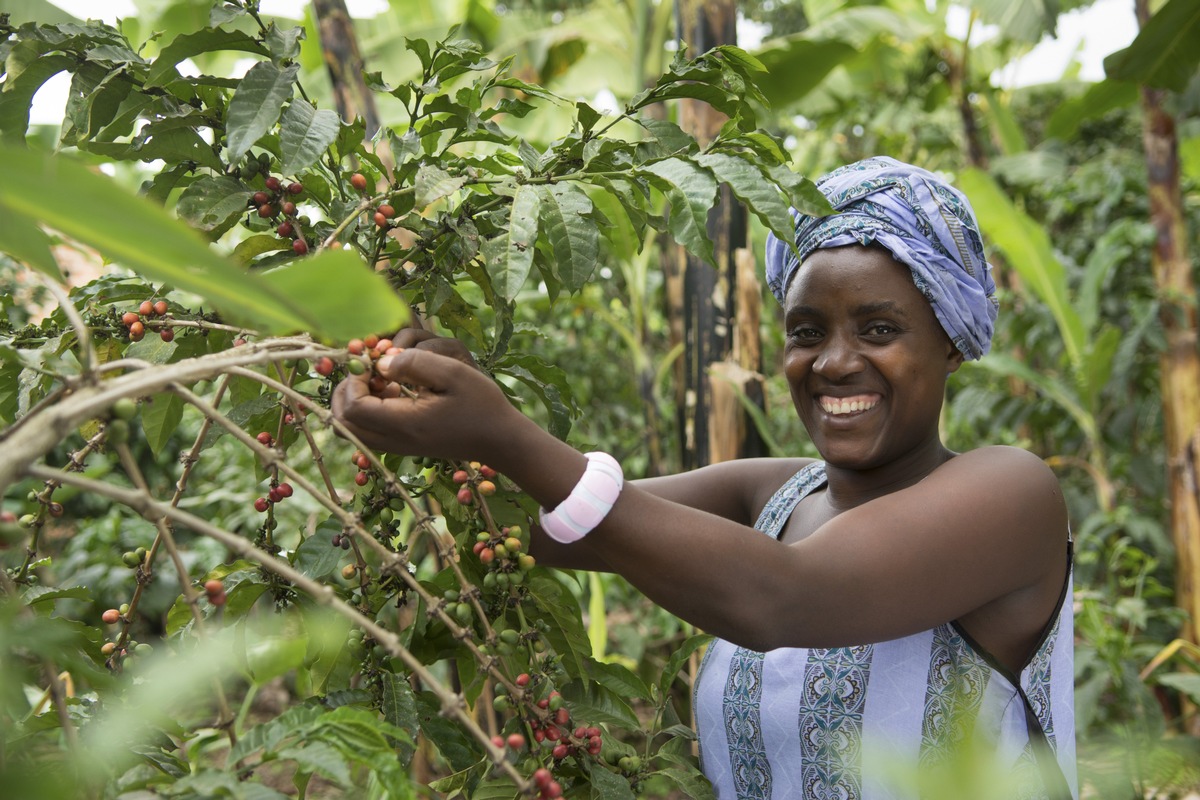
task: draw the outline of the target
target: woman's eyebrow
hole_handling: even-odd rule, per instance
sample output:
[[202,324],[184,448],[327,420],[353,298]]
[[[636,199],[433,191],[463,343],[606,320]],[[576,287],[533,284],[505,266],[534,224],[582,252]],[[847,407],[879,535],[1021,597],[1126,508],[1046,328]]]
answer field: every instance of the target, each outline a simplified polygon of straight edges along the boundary
[[855,316],[868,316],[873,314],[886,313],[894,316],[907,317],[907,314],[902,306],[890,300],[886,300],[877,302],[862,304],[854,309]]

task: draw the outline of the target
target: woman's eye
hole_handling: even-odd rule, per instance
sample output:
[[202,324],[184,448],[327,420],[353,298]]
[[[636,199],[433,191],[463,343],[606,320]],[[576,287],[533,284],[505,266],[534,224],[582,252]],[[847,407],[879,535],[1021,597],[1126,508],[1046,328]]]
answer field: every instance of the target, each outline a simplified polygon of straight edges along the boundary
[[789,334],[789,338],[794,341],[801,344],[809,344],[818,340],[821,334],[816,329],[805,327],[799,327],[793,329]]
[[886,323],[875,323],[867,327],[866,333],[871,336],[878,337],[884,337],[891,336],[899,332],[897,327]]

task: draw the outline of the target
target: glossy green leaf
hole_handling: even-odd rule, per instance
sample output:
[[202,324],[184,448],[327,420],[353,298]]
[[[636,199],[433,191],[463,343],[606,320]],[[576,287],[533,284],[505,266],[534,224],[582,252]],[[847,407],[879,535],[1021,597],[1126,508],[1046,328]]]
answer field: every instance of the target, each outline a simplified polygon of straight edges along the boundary
[[376,331],[394,331],[408,322],[408,307],[388,284],[383,275],[370,270],[353,251],[329,250],[310,258],[302,258],[262,276],[264,282],[275,293],[304,310],[313,334],[334,341],[345,341]]
[[[380,676],[382,684],[382,695],[380,707],[385,720],[398,728],[408,731],[417,731],[418,721],[415,698],[411,686],[403,675],[388,672]],[[401,762],[407,765],[415,751],[411,741],[400,742],[398,756]]]
[[530,595],[537,602],[539,610],[552,618],[551,630],[547,634],[547,638],[560,657],[568,673],[573,676],[585,675],[584,659],[590,656],[590,645],[582,621],[582,615],[577,600],[554,577],[532,574],[527,583]]
[[982,21],[998,27],[1002,36],[1007,39],[1030,44],[1035,44],[1046,34],[1054,32],[1058,7],[1057,0],[970,0],[969,5],[978,12]]
[[155,455],[161,452],[177,429],[182,418],[184,403],[180,397],[171,393],[164,393],[153,396],[141,405],[141,423],[148,444]]
[[425,207],[444,197],[448,196],[459,190],[466,182],[466,177],[453,177],[444,170],[434,165],[422,164],[418,170],[414,183],[415,203],[417,207]]
[[1142,28],[1130,46],[1104,58],[1106,77],[1182,92],[1195,75],[1200,59],[1200,4],[1192,0],[1169,0]]
[[305,772],[319,774],[343,787],[352,787],[352,777],[345,757],[334,748],[322,742],[312,742],[300,747],[284,748],[278,752],[278,758],[294,761],[299,769]]
[[[0,182],[0,208],[32,218],[99,251],[103,256],[129,268],[150,279],[165,282],[194,293],[237,320],[263,332],[287,333],[309,328],[301,314],[259,278],[245,273],[213,252],[198,235],[155,204],[131,194],[108,177],[94,173],[66,156],[17,149],[0,148],[0,159],[5,165],[5,179]],[[72,197],[72,204],[60,203],[59,194],[42,191],[48,185],[58,186],[58,192]],[[89,214],[72,213],[77,206],[89,208]]]
[[718,181],[728,185],[736,197],[771,231],[783,242],[794,240],[794,227],[785,197],[778,187],[768,180],[759,168],[748,160],[723,153],[709,153],[694,157],[696,162],[712,172]]
[[706,634],[696,634],[691,636],[678,648],[672,654],[659,679],[659,690],[662,695],[669,694],[671,687],[683,666],[687,662],[691,655],[711,642],[713,637]]
[[959,186],[968,196],[985,233],[1005,255],[1008,262],[1049,309],[1057,322],[1070,362],[1077,367],[1080,363],[1085,344],[1085,332],[1078,314],[1072,306],[1068,293],[1065,270],[1055,252],[1046,230],[1013,204],[988,174],[976,169],[967,169],[959,176]]
[[196,55],[210,53],[217,51],[238,51],[252,53],[264,56],[268,54],[266,48],[254,37],[241,31],[221,28],[209,28],[192,33],[186,33],[178,36],[164,47],[152,64],[145,80],[146,87],[162,86],[179,77],[176,65],[182,61]]
[[717,182],[711,173],[691,160],[680,158],[669,158],[642,167],[640,171],[648,177],[667,197],[671,205],[668,227],[673,238],[691,252],[710,264],[714,264],[713,245],[707,234],[708,214],[716,202]]
[[520,185],[513,198],[508,228],[495,242],[488,242],[489,255],[488,269],[495,292],[506,301],[513,301],[525,283],[532,267],[538,233],[538,217],[541,199],[536,186]]
[[591,800],[635,800],[636,797],[630,785],[629,780],[606,769],[596,763],[592,769],[589,777],[590,793]]
[[192,183],[180,194],[176,208],[179,217],[193,227],[214,237],[219,236],[231,227],[246,210],[253,193],[238,180],[224,175],[213,176],[204,176]]
[[596,267],[599,250],[599,231],[592,217],[593,207],[591,199],[574,184],[556,184],[539,187],[541,221],[544,237],[552,252],[554,268],[564,287],[572,293],[580,290],[590,279]]
[[281,172],[286,175],[295,175],[308,168],[318,161],[337,138],[340,127],[340,119],[336,112],[329,109],[317,110],[308,100],[298,99],[292,102],[284,113],[280,125],[280,147],[282,158]]
[[276,636],[257,636],[247,641],[245,653],[247,667],[254,682],[260,686],[300,666],[303,662],[307,649],[307,644],[305,638]]
[[[5,66],[7,72],[0,95],[0,134],[6,143],[23,142],[28,129],[30,110],[34,96],[47,80],[57,74],[74,66],[74,62],[67,56],[52,54],[44,56],[34,42],[18,42],[9,53]],[[25,57],[30,63],[21,66],[18,73],[13,63]]]
[[273,127],[279,119],[284,103],[292,98],[294,82],[300,66],[294,64],[280,70],[273,63],[263,61],[254,65],[243,78],[229,103],[227,119],[227,144],[229,161],[236,161]]

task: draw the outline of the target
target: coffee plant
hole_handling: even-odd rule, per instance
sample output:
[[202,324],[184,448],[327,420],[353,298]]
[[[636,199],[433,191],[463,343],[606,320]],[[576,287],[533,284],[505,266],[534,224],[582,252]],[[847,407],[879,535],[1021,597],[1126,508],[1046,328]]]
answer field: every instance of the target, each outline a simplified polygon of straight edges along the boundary
[[[778,142],[755,125],[757,61],[733,47],[677,58],[660,80],[610,115],[518,79],[471,40],[407,41],[421,74],[396,85],[369,73],[369,88],[399,101],[404,117],[373,135],[309,100],[296,59],[304,30],[265,22],[253,2],[214,2],[208,28],[138,46],[107,25],[0,24],[1,250],[41,280],[40,292],[58,304],[38,321],[13,296],[0,297],[0,588],[0,716],[3,720],[0,780],[13,797],[281,797],[289,781],[298,796],[630,797],[658,793],[711,794],[691,755],[691,733],[672,700],[680,670],[706,639],[691,635],[653,673],[593,658],[573,577],[538,566],[527,550],[536,505],[488,465],[373,453],[329,414],[330,392],[343,376],[368,372],[405,325],[459,338],[511,397],[565,438],[579,410],[568,371],[521,349],[522,336],[536,334],[516,313],[523,298],[567,298],[597,279],[611,233],[656,228],[704,260],[715,258],[705,225],[722,183],[768,228],[788,237],[788,204],[813,211],[824,203],[811,183],[791,172]],[[46,79],[67,70],[72,86],[54,153],[28,136],[30,103]],[[703,148],[660,110],[683,99],[710,104],[729,120]],[[65,246],[90,248],[116,268],[68,291],[56,255]],[[241,79],[183,74],[184,59],[231,52],[257,59]],[[523,118],[540,114],[564,121],[561,138],[538,144],[519,135]],[[70,568],[74,539],[103,542],[90,571]],[[101,163],[147,176],[137,196],[93,167]],[[268,714],[259,701],[282,683],[290,699]]]

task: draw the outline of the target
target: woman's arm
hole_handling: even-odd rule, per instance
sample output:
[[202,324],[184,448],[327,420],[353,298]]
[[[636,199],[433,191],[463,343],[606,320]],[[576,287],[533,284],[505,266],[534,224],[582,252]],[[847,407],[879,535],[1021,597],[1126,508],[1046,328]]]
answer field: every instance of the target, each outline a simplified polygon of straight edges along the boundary
[[[1011,448],[988,448],[958,456],[915,485],[841,513],[796,545],[782,545],[736,520],[672,501],[629,483],[604,521],[577,547],[586,547],[656,602],[704,630],[760,651],[782,646],[836,646],[896,638],[958,618],[1006,596],[1061,585],[1065,557],[1066,511],[1054,477],[1036,456]],[[459,361],[411,349],[379,364],[388,379],[418,387],[417,396],[372,397],[364,377],[349,378],[335,392],[334,410],[372,447],[396,452],[485,461],[512,479],[544,507],[553,508],[566,498],[585,470],[584,456],[544,431],[513,408],[493,381]]]

